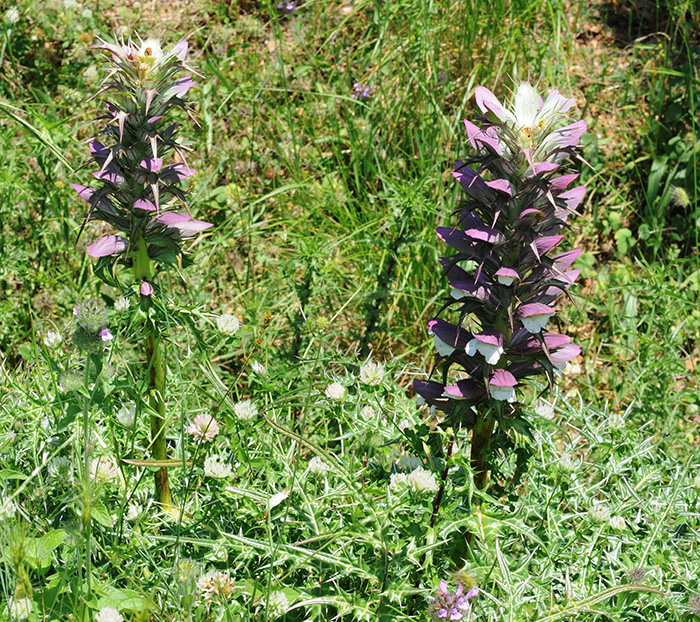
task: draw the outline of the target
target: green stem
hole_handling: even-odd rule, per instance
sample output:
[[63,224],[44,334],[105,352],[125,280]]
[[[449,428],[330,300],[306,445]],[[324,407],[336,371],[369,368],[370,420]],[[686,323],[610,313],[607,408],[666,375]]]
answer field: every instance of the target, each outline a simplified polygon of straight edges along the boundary
[[90,474],[90,396],[90,370],[91,356],[88,352],[86,356],[84,376],[84,388],[86,395],[83,400],[83,439],[84,443],[83,492],[84,497],[83,502],[82,516],[85,544],[85,565],[86,601],[91,598],[91,576],[92,572],[91,557],[91,519],[92,485]]
[[[150,420],[151,436],[151,452],[153,460],[167,460],[167,447],[165,433],[165,374],[166,370],[163,357],[161,340],[156,328],[147,320],[149,324],[145,350],[149,374],[149,404],[151,412]],[[136,241],[133,262],[133,272],[137,283],[151,278],[151,263],[146,242],[139,233]],[[163,507],[168,508],[172,507],[172,498],[169,485],[167,467],[160,467],[155,474],[155,481],[156,499]],[[143,296],[147,305],[150,303],[150,297]]]
[[492,434],[495,423],[491,408],[487,407],[479,411],[476,423],[473,429],[471,447],[471,466],[473,474],[475,487],[479,490],[485,490],[488,482],[488,469],[487,458]]

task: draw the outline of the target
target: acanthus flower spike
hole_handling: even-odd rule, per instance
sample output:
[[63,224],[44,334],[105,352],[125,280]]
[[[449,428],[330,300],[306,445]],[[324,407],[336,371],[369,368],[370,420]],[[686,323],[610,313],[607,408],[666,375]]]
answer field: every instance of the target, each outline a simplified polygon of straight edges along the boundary
[[578,278],[579,270],[570,269],[580,250],[559,251],[570,216],[578,209],[586,193],[583,185],[568,188],[578,175],[565,170],[566,158],[574,156],[586,126],[585,121],[564,122],[576,102],[554,90],[544,100],[530,83],[523,82],[516,86],[512,108],[501,102],[491,91],[481,85],[475,89],[476,104],[484,115],[477,123],[464,120],[472,155],[455,164],[454,176],[467,195],[455,227],[437,227],[438,238],[452,249],[452,254],[440,260],[451,291],[444,309],[454,308],[459,317],[458,325],[437,317],[428,322],[428,331],[433,334],[441,380],[415,380],[414,389],[427,404],[446,413],[450,426],[473,428],[472,461],[477,487],[484,488],[487,480],[486,454],[492,434],[508,434],[502,427],[509,421],[520,421],[520,430],[528,427],[516,399],[528,376],[544,375],[553,382],[559,368],[581,352],[568,336],[542,332],[556,315],[556,302]]
[[[189,44],[183,41],[165,50],[158,39],[139,39],[139,43],[113,44],[103,41],[95,48],[103,52],[111,71],[95,96],[110,95],[103,117],[107,124],[89,145],[90,155],[97,167],[92,186],[73,184],[75,191],[90,207],[86,220],[103,220],[120,233],[103,236],[88,246],[88,254],[97,260],[96,272],[113,285],[116,277],[115,266],[120,264],[131,270],[130,289],[138,288],[140,306],[148,319],[144,327],[144,347],[147,363],[153,458],[159,461],[166,460],[165,413],[166,390],[164,354],[159,327],[167,323],[153,321],[159,312],[158,298],[161,291],[155,284],[154,262],[177,265],[185,241],[213,225],[174,209],[178,203],[186,206],[186,193],[180,184],[197,172],[185,164],[183,155],[188,149],[178,141],[179,125],[170,119],[171,113],[181,110],[193,118],[186,96],[196,83],[190,74],[196,73],[185,63]],[[172,504],[166,467],[155,472],[157,500],[166,507]]]

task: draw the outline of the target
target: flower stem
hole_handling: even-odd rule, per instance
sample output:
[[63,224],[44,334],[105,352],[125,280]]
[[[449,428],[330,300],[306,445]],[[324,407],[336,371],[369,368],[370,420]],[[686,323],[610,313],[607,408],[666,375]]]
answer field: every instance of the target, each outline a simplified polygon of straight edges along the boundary
[[488,472],[487,457],[495,421],[491,408],[487,407],[479,411],[475,425],[473,429],[471,447],[471,464],[474,480],[475,487],[479,490],[484,490],[488,482]]
[[91,541],[91,516],[92,494],[92,483],[90,475],[90,402],[90,371],[91,356],[88,352],[86,356],[84,375],[84,388],[86,395],[83,399],[83,448],[84,454],[83,477],[83,501],[82,516],[85,544],[85,566],[86,600],[91,599],[91,581],[92,569],[91,556],[92,552]]
[[[164,362],[161,341],[157,329],[149,319],[145,350],[147,364],[149,372],[149,404],[151,412],[150,420],[151,436],[151,452],[153,460],[165,460],[167,456],[167,447],[165,433],[165,376],[166,370]],[[148,254],[147,244],[139,232],[136,240],[133,261],[133,272],[137,283],[151,278],[151,260]],[[172,507],[172,500],[166,467],[160,467],[155,474],[155,482],[156,498],[161,505],[166,508]],[[142,295],[142,301],[146,306],[150,305],[150,297]]]

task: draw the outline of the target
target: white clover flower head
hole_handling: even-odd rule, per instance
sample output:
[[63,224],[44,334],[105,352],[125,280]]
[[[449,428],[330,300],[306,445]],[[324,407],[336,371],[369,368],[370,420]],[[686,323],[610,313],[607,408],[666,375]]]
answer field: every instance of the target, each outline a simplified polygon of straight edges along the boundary
[[234,405],[234,414],[239,421],[247,422],[253,420],[258,414],[258,408],[252,400],[247,399],[239,402]]
[[79,374],[73,371],[67,371],[62,373],[59,380],[59,386],[61,390],[65,393],[78,390],[82,387],[82,379]]
[[700,475],[694,478],[693,485],[696,491],[700,492]]
[[90,476],[97,484],[111,482],[116,480],[118,475],[118,470],[113,458],[112,457],[104,455],[92,460],[89,466]]
[[61,456],[56,456],[49,461],[47,467],[48,473],[51,478],[55,480],[60,480],[60,483],[65,484],[69,484],[73,482],[73,468],[71,460],[67,457]]
[[191,434],[195,442],[200,443],[209,442],[213,440],[219,432],[219,426],[217,421],[208,413],[200,413],[195,418],[193,422],[189,426],[187,430],[189,434]]
[[622,530],[626,529],[627,524],[623,516],[618,515],[614,515],[610,517],[609,522],[610,527],[616,530]]
[[268,600],[268,615],[274,619],[283,616],[288,611],[290,604],[288,598],[284,592],[280,590],[278,590],[271,593]]
[[140,517],[143,512],[143,507],[137,502],[130,502],[128,505],[127,512],[125,516],[125,519],[130,522],[136,521]]
[[611,516],[611,512],[607,504],[603,502],[598,502],[593,505],[589,510],[589,516],[593,521],[602,523],[609,521]]
[[196,583],[196,590],[200,597],[205,603],[209,603],[216,598],[229,599],[235,586],[235,582],[231,577],[229,572],[225,572],[212,569],[200,577]]
[[360,410],[360,418],[366,421],[371,421],[375,419],[377,412],[370,406],[365,404]]
[[63,5],[65,9],[72,9],[77,7],[77,0],[63,0]]
[[550,420],[553,419],[555,414],[553,404],[545,400],[539,400],[537,404],[534,408],[534,411],[537,415]]
[[14,517],[17,508],[15,503],[7,498],[0,501],[0,522]]
[[[404,431],[408,429],[411,429],[412,425],[410,421],[405,419],[399,422],[397,426],[399,430],[403,432]],[[423,403],[425,403],[425,400],[423,400]],[[416,396],[419,397],[421,396]]]
[[107,606],[101,608],[99,612],[95,614],[95,618],[96,622],[123,622],[124,618],[116,608]]
[[31,613],[33,604],[31,598],[27,597],[18,598],[10,596],[7,601],[7,610],[10,615],[10,619],[15,620],[20,620],[28,618]]
[[608,420],[608,427],[613,430],[622,430],[625,426],[625,417],[623,413],[619,412],[612,412]]
[[133,425],[135,420],[135,415],[136,407],[134,403],[124,405],[117,411],[116,416],[120,424],[130,429]]
[[62,343],[63,339],[62,335],[56,331],[48,331],[43,339],[43,343],[47,348],[52,350],[57,348]]
[[216,320],[218,330],[223,334],[228,336],[232,336],[236,334],[240,328],[240,323],[238,317],[232,314],[226,313],[219,316]]
[[230,465],[224,460],[223,456],[214,454],[206,458],[204,462],[204,473],[205,477],[209,477],[215,479],[225,479],[232,476],[232,470]]
[[379,362],[369,361],[360,367],[360,379],[362,383],[371,386],[376,386],[380,384],[383,378],[385,373],[383,364]]
[[267,371],[265,366],[259,362],[257,361],[253,361],[251,365],[252,370],[253,370],[256,374],[261,376],[266,374]]
[[309,472],[315,475],[322,475],[331,470],[329,465],[325,463],[322,459],[315,455],[309,462],[308,466]]
[[412,491],[419,493],[430,493],[438,491],[438,485],[434,474],[421,466],[419,466],[410,473],[407,478],[408,484]]
[[121,297],[115,301],[114,306],[115,311],[119,312],[123,312],[129,309],[131,304],[128,298],[124,297]]
[[347,390],[345,386],[338,382],[334,382],[326,388],[325,393],[328,398],[335,401],[341,401],[346,397]]
[[390,477],[389,489],[395,492],[399,492],[407,488],[408,484],[408,475],[404,473],[392,473]]
[[18,10],[14,6],[5,12],[4,16],[4,20],[8,25],[13,25],[19,22],[21,16]]

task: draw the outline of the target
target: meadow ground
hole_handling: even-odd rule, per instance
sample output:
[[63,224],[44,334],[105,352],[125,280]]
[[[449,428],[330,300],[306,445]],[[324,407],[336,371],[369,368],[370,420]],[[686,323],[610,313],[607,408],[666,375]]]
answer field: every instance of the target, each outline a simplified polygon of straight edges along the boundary
[[[440,1],[407,0],[274,3],[262,1],[130,2],[63,0],[0,2],[0,540],[0,621],[417,620],[439,619],[440,580],[448,590],[479,588],[458,615],[475,620],[668,621],[700,618],[700,398],[698,387],[700,324],[699,192],[700,11],[694,2]],[[449,223],[464,194],[452,175],[453,162],[471,151],[462,119],[478,117],[473,89],[483,84],[504,100],[526,78],[543,93],[555,88],[577,102],[572,114],[589,124],[575,168],[588,189],[564,244],[585,250],[575,264],[582,276],[559,311],[556,330],[572,335],[583,351],[564,370],[555,391],[533,381],[518,395],[531,430],[515,430],[493,447],[491,484],[485,491],[474,486],[468,430],[449,428],[416,401],[410,383],[429,374],[434,361],[433,340],[425,328],[449,292],[437,259],[447,253],[434,228]],[[165,48],[187,38],[190,64],[202,75],[188,95],[199,124],[180,114],[187,164],[198,171],[185,181],[191,214],[214,225],[186,242],[183,261],[157,274],[167,384],[163,387],[169,477],[175,506],[165,511],[155,500],[151,439],[146,323],[125,269],[116,288],[100,281],[85,248],[111,228],[95,220],[84,226],[85,206],[69,185],[93,179],[85,143],[104,126],[102,97],[94,97],[107,71],[96,37],[160,36]],[[89,300],[102,301],[112,338],[105,352],[84,354],[76,345],[74,307]]]

